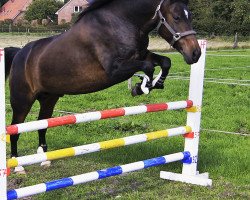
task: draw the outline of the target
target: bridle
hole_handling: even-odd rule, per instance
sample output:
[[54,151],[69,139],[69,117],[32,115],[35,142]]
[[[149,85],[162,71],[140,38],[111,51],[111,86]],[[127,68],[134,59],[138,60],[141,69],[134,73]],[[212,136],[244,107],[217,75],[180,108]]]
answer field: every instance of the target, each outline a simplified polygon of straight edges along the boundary
[[196,32],[192,30],[187,31],[180,33],[181,32],[176,32],[167,22],[163,15],[162,14],[160,10],[162,5],[165,0],[161,0],[160,4],[158,5],[156,10],[155,13],[154,17],[151,19],[155,19],[155,18],[157,15],[157,13],[160,19],[157,27],[157,32],[158,32],[161,26],[164,25],[169,31],[173,36],[173,38],[171,42],[170,43],[171,47],[172,46],[178,41],[182,38],[189,35],[196,35]]

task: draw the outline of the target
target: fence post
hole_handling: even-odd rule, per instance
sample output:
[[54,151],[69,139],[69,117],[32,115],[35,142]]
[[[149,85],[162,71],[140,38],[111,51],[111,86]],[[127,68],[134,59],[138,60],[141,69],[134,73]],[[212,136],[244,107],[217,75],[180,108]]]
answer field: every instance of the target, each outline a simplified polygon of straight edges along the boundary
[[6,144],[5,117],[5,76],[4,49],[1,49],[0,47],[0,196],[1,200],[6,200],[7,198],[7,177],[6,158]]
[[212,186],[212,180],[208,178],[208,173],[199,174],[197,170],[198,154],[198,150],[200,133],[201,111],[203,91],[204,76],[205,66],[206,50],[207,42],[206,40],[199,40],[199,44],[201,48],[202,54],[198,62],[191,66],[190,80],[189,91],[189,97],[188,99],[193,101],[193,106],[191,109],[187,109],[188,113],[187,114],[187,126],[190,126],[192,129],[192,134],[186,135],[185,140],[185,145],[184,150],[190,152],[191,156],[190,160],[184,161],[183,165],[182,174],[178,174],[170,172],[161,172],[160,176],[161,178],[171,180],[205,186]]
[[204,75],[205,68],[206,50],[207,43],[206,40],[199,40],[199,44],[201,48],[202,54],[198,63],[192,65],[191,68],[190,80],[189,91],[189,99],[193,101],[194,111],[188,111],[187,116],[187,124],[191,127],[194,134],[194,138],[190,138],[186,137],[185,140],[185,149],[189,149],[188,150],[191,154],[192,159],[192,163],[190,164],[183,164],[183,168],[182,173],[184,174],[196,176],[197,174],[198,150],[200,131],[201,116],[202,100],[203,93]]

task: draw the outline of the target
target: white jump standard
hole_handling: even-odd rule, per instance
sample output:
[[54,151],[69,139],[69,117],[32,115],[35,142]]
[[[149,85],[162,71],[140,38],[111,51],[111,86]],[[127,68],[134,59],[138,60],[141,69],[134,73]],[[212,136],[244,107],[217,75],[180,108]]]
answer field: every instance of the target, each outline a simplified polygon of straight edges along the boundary
[[[198,153],[201,113],[203,86],[206,48],[206,40],[200,40],[199,43],[202,50],[202,55],[198,63],[191,66],[191,70],[189,92],[189,97],[187,101],[182,101],[158,104],[152,104],[141,106],[135,106],[95,112],[71,115],[43,120],[19,124],[6,127],[5,122],[5,91],[4,86],[5,82],[4,71],[4,54],[3,49],[0,49],[0,103],[0,166],[0,198],[4,200],[8,200],[20,198],[54,190],[105,178],[160,165],[176,161],[182,161],[183,165],[183,169],[181,174],[169,172],[161,172],[160,177],[164,179],[179,181],[204,186],[212,186],[212,180],[208,178],[208,173],[201,174],[197,171]],[[187,109],[187,122],[186,126],[132,136],[100,142],[48,152],[9,159],[6,164],[6,134],[19,134],[27,131],[31,131],[58,126],[99,120],[104,119],[152,112],[156,112],[177,109]],[[184,135],[185,139],[185,146],[183,152],[173,154],[146,160],[105,169],[61,179],[26,187],[7,191],[7,168],[25,165],[30,165],[35,163],[91,153],[99,151],[148,141],[178,135]]]
[[185,138],[185,151],[189,151],[191,153],[191,157],[190,164],[184,163],[183,165],[182,174],[178,174],[170,172],[161,172],[160,177],[164,179],[179,181],[194,184],[205,186],[212,186],[212,180],[208,178],[208,173],[201,174],[197,171],[198,153],[198,149],[200,133],[201,112],[202,102],[203,91],[204,77],[205,66],[206,54],[206,48],[207,42],[204,40],[198,40],[201,48],[202,54],[198,62],[191,66],[190,80],[189,91],[189,97],[193,102],[193,109],[189,109],[189,111],[187,114],[187,125],[191,127],[194,134],[194,136],[190,138],[188,137]]

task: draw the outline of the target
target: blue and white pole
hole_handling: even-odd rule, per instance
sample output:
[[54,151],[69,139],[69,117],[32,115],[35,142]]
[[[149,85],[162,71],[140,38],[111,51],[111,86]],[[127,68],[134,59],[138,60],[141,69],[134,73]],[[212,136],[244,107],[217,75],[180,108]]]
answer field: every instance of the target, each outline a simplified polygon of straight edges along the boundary
[[105,169],[79,175],[52,181],[23,188],[12,190],[7,191],[8,200],[15,199],[33,195],[50,191],[71,186],[85,183],[118,175],[126,173],[140,170],[152,167],[169,163],[182,160],[184,162],[190,158],[190,152],[182,152],[155,158],[123,165]]

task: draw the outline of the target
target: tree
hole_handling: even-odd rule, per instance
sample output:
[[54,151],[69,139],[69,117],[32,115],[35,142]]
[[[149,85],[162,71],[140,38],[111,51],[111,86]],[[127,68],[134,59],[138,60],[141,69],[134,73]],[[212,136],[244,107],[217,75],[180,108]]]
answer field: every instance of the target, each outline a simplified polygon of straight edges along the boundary
[[190,1],[190,8],[193,13],[193,23],[194,27],[198,32],[200,34],[205,34],[228,35],[232,35],[236,32],[242,35],[246,35],[249,34],[250,24],[250,17],[249,13],[250,7],[249,0],[209,0],[211,1],[203,0],[197,0],[195,1]]
[[193,15],[193,24],[194,28],[198,31],[199,34],[205,34],[209,33],[209,34],[213,33],[213,30],[216,22],[215,22],[212,10],[212,3],[211,1],[203,0],[199,0],[195,1],[190,1],[190,10],[192,11]]
[[231,2],[231,7],[232,11],[231,18],[231,23],[234,24],[233,29],[232,31],[237,32],[239,31],[240,32],[244,35],[248,35],[250,30],[250,16],[249,12],[250,8],[249,0],[235,0]]
[[61,2],[54,0],[34,0],[33,2],[28,8],[25,14],[25,19],[29,20],[27,21],[35,20],[39,19],[37,20],[47,19],[48,17],[52,19],[52,20],[56,20],[56,14],[55,16],[56,11],[60,9],[63,5]]

